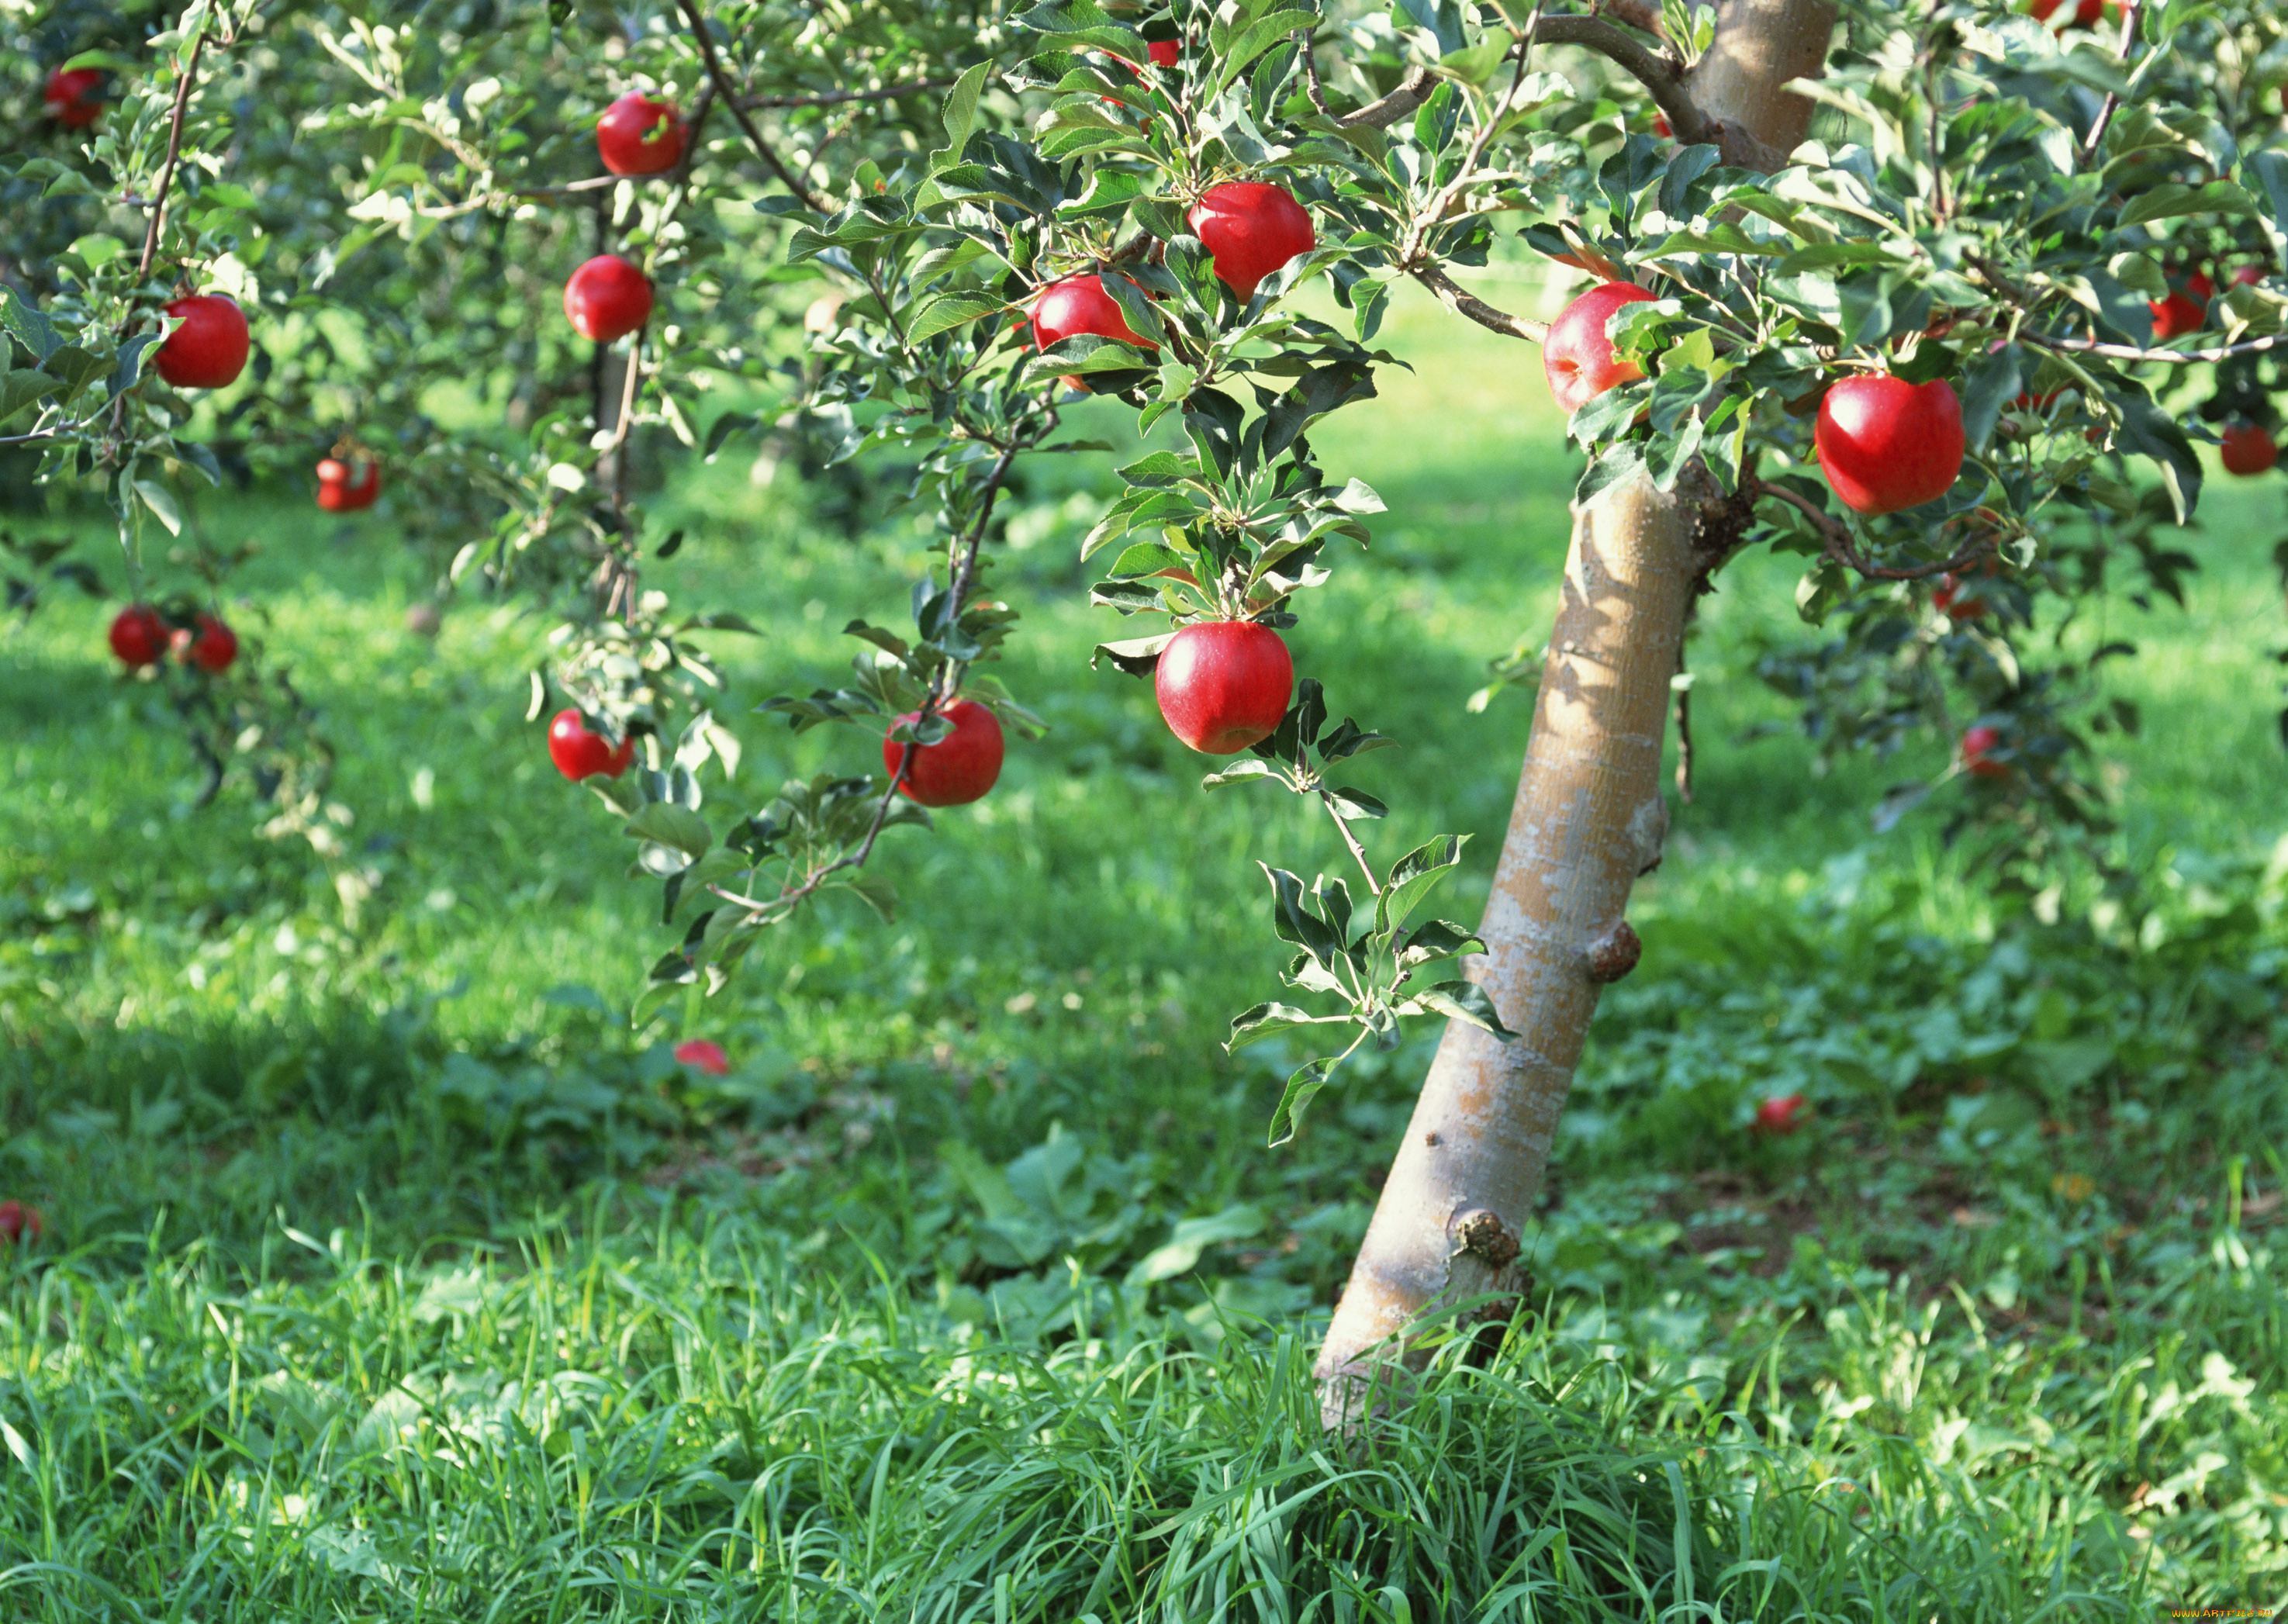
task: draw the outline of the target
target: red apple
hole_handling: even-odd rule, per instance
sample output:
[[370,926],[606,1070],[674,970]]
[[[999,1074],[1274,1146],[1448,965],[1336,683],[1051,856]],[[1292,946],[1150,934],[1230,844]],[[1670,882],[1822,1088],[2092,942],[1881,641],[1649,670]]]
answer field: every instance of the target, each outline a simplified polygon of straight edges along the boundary
[[632,736],[624,737],[616,748],[601,734],[591,730],[583,713],[576,709],[565,709],[552,719],[548,733],[548,747],[552,762],[565,777],[576,782],[600,773],[616,779],[622,775],[632,759],[636,742]]
[[0,1240],[13,1245],[28,1236],[36,1241],[44,1232],[44,1220],[37,1208],[12,1199],[0,1202]]
[[1832,385],[1822,398],[1815,426],[1815,443],[1823,473],[1845,505],[1864,515],[1884,514],[1936,500],[1950,488],[1962,466],[1966,446],[1958,400],[1950,385],[1942,379],[1915,385],[1886,373],[1847,377]]
[[1797,1120],[1807,1105],[1805,1097],[1799,1092],[1767,1098],[1758,1104],[1752,1125],[1752,1131],[1770,1136],[1792,1135],[1802,1124]]
[[2235,423],[2224,428],[2220,436],[2220,459],[2225,470],[2236,475],[2250,477],[2263,473],[2274,467],[2278,451],[2273,437],[2266,428],[2259,424]]
[[1961,760],[1966,770],[1974,776],[1989,779],[2006,779],[2012,772],[2008,764],[1992,758],[1990,753],[2002,741],[1999,729],[1982,724],[1968,728],[1962,736],[1960,743]]
[[1545,371],[1552,392],[1561,409],[1570,415],[1590,400],[1618,384],[1644,376],[1638,365],[1617,359],[1607,330],[1611,317],[1625,304],[1653,299],[1657,296],[1637,285],[1608,281],[1581,295],[1569,305],[1550,329],[1544,345]]
[[1960,622],[1982,618],[1988,612],[1988,606],[1984,600],[1965,588],[1954,574],[1942,574],[1932,596],[1933,606],[1954,621]]
[[1656,112],[1653,126],[1655,134],[1664,139],[1672,139],[1673,133],[1672,127],[1664,114]]
[[[962,699],[941,712],[954,731],[933,743],[916,746],[899,791],[925,807],[941,807],[966,804],[979,800],[995,786],[1005,758],[1004,735],[997,717],[988,707],[973,700]],[[906,756],[906,742],[885,736],[883,759],[886,772],[895,775]],[[920,713],[917,710],[897,717],[892,727],[917,720]]]
[[2206,316],[2204,305],[2181,291],[2173,291],[2164,301],[2148,301],[2153,315],[2152,338],[2155,344],[2164,343],[2181,336],[2198,331],[2205,325]]
[[[1093,273],[1062,279],[1045,289],[1033,308],[1031,325],[1036,344],[1044,350],[1068,337],[1086,335],[1117,339],[1155,352],[1159,345],[1134,333],[1128,326],[1120,305],[1105,289],[1100,277]],[[1062,380],[1072,388],[1086,390],[1092,388],[1083,376],[1069,375]]]
[[674,167],[682,158],[688,135],[672,104],[655,100],[640,91],[630,91],[615,100],[599,120],[596,131],[599,151],[606,170],[617,176],[653,175]]
[[155,665],[169,645],[169,628],[155,608],[146,604],[135,604],[122,611],[115,619],[108,630],[109,646],[115,655],[131,669]]
[[2252,264],[2246,264],[2235,268],[2231,273],[2230,281],[2236,285],[2257,285],[2261,283],[2267,273],[2265,267]]
[[1309,215],[1284,187],[1264,182],[1231,182],[1211,188],[1187,215],[1190,228],[1210,252],[1215,272],[1243,303],[1251,298],[1262,280],[1315,247],[1315,236]]
[[94,68],[66,70],[60,69],[52,74],[45,87],[44,99],[47,115],[68,128],[83,128],[91,123],[100,115],[102,105],[98,94],[103,75]]
[[227,626],[214,615],[203,612],[196,615],[196,630],[184,646],[183,657],[187,662],[211,674],[219,674],[228,669],[237,657],[238,639]]
[[1177,737],[1195,750],[1212,755],[1234,755],[1267,736],[1278,726],[1289,705],[1294,682],[1291,654],[1276,631],[1256,622],[1201,621],[1180,629],[1159,655],[1155,676],[1156,695],[1163,717]]
[[563,302],[566,316],[577,331],[592,341],[608,344],[645,326],[653,308],[652,281],[635,265],[616,255],[601,255],[589,260],[576,269],[565,286]]
[[708,1075],[719,1077],[728,1074],[732,1068],[727,1054],[720,1045],[705,1039],[693,1039],[678,1045],[673,1051],[674,1058],[679,1062]]
[[153,362],[164,382],[177,388],[220,388],[234,381],[244,368],[251,344],[246,316],[233,299],[219,294],[201,294],[177,299],[164,306],[167,314],[182,320],[158,347]]
[[[2075,10],[2067,26],[2077,24],[2085,28],[2093,28],[2102,21],[2106,0],[2077,0]],[[2034,0],[2029,12],[2038,20],[2047,21],[2059,8],[2063,0]]]
[[331,512],[359,511],[373,506],[380,489],[380,469],[378,462],[362,459],[354,464],[330,456],[318,463],[315,471],[319,483],[317,502],[322,510]]

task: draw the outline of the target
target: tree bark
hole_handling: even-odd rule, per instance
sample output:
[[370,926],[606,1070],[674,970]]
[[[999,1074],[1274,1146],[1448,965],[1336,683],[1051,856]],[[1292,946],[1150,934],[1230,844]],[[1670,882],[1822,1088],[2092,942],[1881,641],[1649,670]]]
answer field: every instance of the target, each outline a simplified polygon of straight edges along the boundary
[[[1671,687],[1696,577],[1720,559],[1729,540],[1701,534],[1712,489],[1689,476],[1667,494],[1639,476],[1576,511],[1563,586],[1519,788],[1480,933],[1489,950],[1468,965],[1518,1039],[1505,1044],[1463,1021],[1450,1023],[1386,1181],[1316,1366],[1326,1425],[1345,1428],[1362,1415],[1376,1382],[1395,1381],[1423,1351],[1405,1334],[1427,1313],[1491,1295],[1469,1318],[1504,1319],[1522,1284],[1521,1242],[1601,986],[1633,968],[1639,947],[1624,917],[1635,877],[1657,862],[1668,818],[1659,772]],[[1784,155],[1805,137],[1812,104],[1783,85],[1819,72],[1834,28],[1835,0],[1725,0],[1712,45],[1687,80],[1698,108]]]

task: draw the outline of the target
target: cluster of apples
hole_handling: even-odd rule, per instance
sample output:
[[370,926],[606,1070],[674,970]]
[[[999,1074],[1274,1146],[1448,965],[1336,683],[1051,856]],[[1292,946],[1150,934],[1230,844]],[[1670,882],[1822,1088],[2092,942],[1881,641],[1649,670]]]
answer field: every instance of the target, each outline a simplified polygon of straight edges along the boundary
[[115,655],[131,670],[153,666],[171,651],[182,663],[218,676],[234,665],[238,653],[238,638],[218,617],[203,611],[197,613],[188,625],[172,624],[152,605],[137,603],[121,611],[109,626],[108,644]]
[[[1870,516],[1898,511],[1935,500],[1952,487],[1965,458],[1966,443],[1958,398],[1944,379],[1914,384],[1879,372],[1845,378],[1830,386],[1821,399],[1813,438],[1821,471],[1845,506]],[[1644,376],[1634,363],[1617,357],[1607,332],[1609,320],[1625,305],[1656,297],[1633,283],[1607,282],[1575,299],[1551,327],[1545,346],[1545,370],[1555,399],[1569,414],[1612,387]],[[2007,780],[2014,769],[1997,754],[2005,745],[2000,729],[1981,723],[1964,732],[1958,752],[1963,771],[1982,780]],[[1942,576],[1931,598],[1934,607],[1959,623],[1988,614],[1986,602],[1950,574]],[[2233,430],[2227,430],[2227,467],[2233,467]],[[2270,440],[2267,435],[2263,466],[2270,466]]]
[[[655,302],[652,281],[637,265],[618,255],[597,255],[578,267],[566,283],[562,300],[566,316],[576,331],[593,342],[608,344],[641,329],[648,321]],[[641,177],[671,170],[682,160],[690,135],[673,105],[632,91],[615,100],[600,118],[596,129],[599,154],[607,170],[616,177]]]
[[[1232,755],[1270,735],[1285,714],[1293,689],[1292,657],[1276,630],[1256,622],[1195,622],[1178,631],[1159,657],[1155,673],[1155,699],[1175,736],[1202,754]],[[1262,280],[1316,245],[1309,214],[1283,187],[1243,180],[1209,188],[1190,211],[1188,221],[1212,257],[1216,273],[1243,300],[1251,298]],[[952,731],[935,742],[910,747],[894,733],[918,719],[918,710],[896,718],[882,741],[883,765],[906,796],[926,807],[973,804],[995,787],[1005,758],[1005,738],[992,709],[973,699],[957,699],[941,712]],[[1029,313],[1033,340],[1044,349],[1073,336],[1095,336],[1157,349],[1131,329],[1099,271],[1063,277],[1041,289]],[[632,265],[606,255],[582,266],[566,289],[566,310],[578,329],[601,342],[640,326],[650,312],[650,285]],[[682,135],[644,147],[630,130],[656,131],[673,110],[632,95],[616,104],[598,131],[607,165],[617,172],[651,172],[671,166],[681,156]],[[613,748],[577,709],[553,717],[548,738],[552,759],[568,779],[620,775],[632,757],[632,740]],[[1178,48],[1170,41],[1152,45],[1153,61],[1169,66]],[[639,104],[606,140],[606,128],[632,102]],[[650,167],[639,171],[620,167],[640,160]]]
[[[1938,499],[1951,487],[1961,468],[1966,445],[1958,396],[1950,384],[1938,378],[1917,385],[1884,372],[1847,377],[1828,387],[1821,400],[1813,435],[1817,459],[1828,483],[1847,507],[1869,517],[1894,512]],[[1644,376],[1635,362],[1617,357],[1607,331],[1612,316],[1628,304],[1656,298],[1648,289],[1630,283],[1609,281],[1574,299],[1552,325],[1545,342],[1545,372],[1555,400],[1569,415],[1608,390]]]

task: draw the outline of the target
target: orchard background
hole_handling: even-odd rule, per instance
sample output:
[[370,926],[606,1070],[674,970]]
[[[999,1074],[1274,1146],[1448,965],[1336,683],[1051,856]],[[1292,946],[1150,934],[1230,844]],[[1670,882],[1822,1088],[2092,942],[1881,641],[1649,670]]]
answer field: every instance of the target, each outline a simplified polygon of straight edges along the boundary
[[[0,0],[8,147],[0,162],[9,845],[0,962],[0,1592],[28,1618],[2034,1618],[2279,1603],[2288,1568],[2280,1263],[2288,950],[2274,337],[2288,299],[2288,38],[2263,6],[1680,5],[760,5],[116,8]],[[1164,642],[1182,624],[1268,656],[1219,700]]]

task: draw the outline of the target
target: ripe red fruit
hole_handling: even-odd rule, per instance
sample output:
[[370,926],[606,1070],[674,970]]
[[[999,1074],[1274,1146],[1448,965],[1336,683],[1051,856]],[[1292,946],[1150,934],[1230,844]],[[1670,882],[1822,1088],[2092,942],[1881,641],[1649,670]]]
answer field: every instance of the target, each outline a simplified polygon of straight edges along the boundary
[[2213,282],[2205,273],[2196,272],[2186,277],[2185,287],[2186,292],[2193,300],[2205,305],[2214,297],[2215,289]]
[[2234,424],[2225,427],[2220,435],[2220,460],[2226,471],[2245,478],[2260,474],[2274,467],[2278,451],[2272,434],[2260,424]]
[[164,306],[166,314],[183,319],[158,347],[153,362],[164,382],[177,388],[220,388],[234,381],[244,368],[251,344],[247,317],[233,299],[219,294],[201,294],[177,299]]
[[1654,131],[1656,135],[1664,139],[1672,139],[1673,133],[1672,128],[1664,114],[1656,113],[1654,123]]
[[678,1045],[672,1053],[678,1062],[711,1076],[727,1076],[732,1068],[726,1051],[718,1044],[709,1040],[693,1039]]
[[1232,755],[1267,737],[1278,725],[1288,707],[1293,686],[1293,661],[1283,639],[1269,627],[1245,622],[1202,622],[1188,625],[1175,634],[1158,658],[1155,677],[1156,697],[1164,720],[1177,737],[1195,750],[1212,755]]
[[1782,1136],[1794,1134],[1802,1124],[1797,1119],[1807,1105],[1805,1097],[1800,1092],[1761,1100],[1756,1108],[1751,1131],[1768,1135]]
[[563,303],[567,318],[580,334],[597,343],[610,343],[643,327],[653,311],[652,282],[636,265],[616,255],[600,255],[577,268],[565,285]]
[[565,709],[552,719],[548,733],[548,748],[553,764],[566,778],[576,782],[599,773],[616,779],[624,772],[632,758],[636,743],[632,736],[624,738],[616,749],[603,735],[590,730],[584,714],[576,709]]
[[[1118,303],[1106,290],[1099,274],[1085,273],[1060,280],[1045,289],[1034,306],[1031,321],[1035,343],[1044,350],[1068,337],[1087,335],[1112,338],[1136,345],[1148,351],[1156,351],[1158,345],[1132,332]],[[1085,378],[1069,374],[1063,380],[1070,388],[1092,389]]]
[[2181,291],[2173,291],[2164,301],[2148,301],[2153,315],[2152,342],[2160,344],[2186,334],[2199,331],[2205,324],[2206,316],[2204,305]]
[[[2069,23],[2093,28],[2101,21],[2104,14],[2105,0],[2077,0],[2077,5]],[[2034,0],[2030,14],[2038,20],[2047,21],[2059,8],[2063,0]]]
[[1551,327],[1544,345],[1545,371],[1553,397],[1569,416],[1597,396],[1619,384],[1645,376],[1636,364],[1616,358],[1608,332],[1609,321],[1622,305],[1657,297],[1643,288],[1625,282],[1606,282],[1573,299]]
[[44,1221],[38,1209],[12,1199],[0,1202],[0,1240],[13,1245],[28,1235],[36,1241],[44,1232]]
[[234,662],[238,650],[238,639],[226,625],[212,614],[202,612],[196,617],[196,630],[185,646],[183,656],[187,662],[211,674],[221,674]]
[[1186,217],[1192,232],[1210,251],[1216,273],[1243,302],[1251,298],[1262,280],[1315,247],[1315,235],[1309,215],[1284,187],[1264,182],[1231,182],[1209,189]]
[[[354,464],[330,456],[321,461],[314,469],[319,483],[317,503],[322,510],[331,512],[359,511],[370,507],[377,498],[380,487],[380,467],[377,461],[364,461]],[[355,479],[352,479],[353,468],[362,470]]]
[[[953,727],[952,733],[933,743],[917,746],[898,790],[924,807],[941,807],[965,804],[981,799],[997,782],[1005,757],[1004,735],[997,717],[988,707],[973,700],[962,699],[940,713]],[[895,775],[906,754],[906,742],[885,736],[883,756],[886,772]],[[902,715],[892,726],[918,719],[919,711]]]
[[1942,379],[1915,385],[1887,374],[1851,376],[1833,384],[1822,398],[1815,426],[1815,443],[1823,473],[1844,504],[1868,516],[1887,513],[1935,500],[1952,487],[1966,449],[1958,400],[1950,385]]
[[98,95],[102,75],[97,69],[84,68],[66,71],[60,69],[50,75],[43,98],[48,115],[68,128],[83,128],[95,122],[103,109]]
[[598,121],[596,132],[600,156],[608,172],[622,176],[650,175],[671,169],[681,160],[687,140],[687,132],[672,104],[655,100],[640,91],[630,91],[614,101]]
[[2252,264],[2237,266],[2231,273],[2230,281],[2236,285],[2258,285],[2263,281],[2267,273],[2263,266]]
[[1992,758],[1990,753],[2002,741],[1999,729],[1982,724],[1968,728],[1961,737],[1960,750],[1963,766],[1971,775],[1990,779],[2006,778],[2012,770],[2007,764]]
[[108,630],[108,643],[114,654],[131,669],[156,664],[169,644],[169,628],[156,611],[148,605],[135,604],[122,611],[114,620]]
[[1941,575],[1939,584],[1932,594],[1933,606],[1954,621],[1960,622],[1982,618],[1989,610],[1984,600],[1965,589],[1953,574]]

